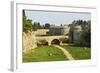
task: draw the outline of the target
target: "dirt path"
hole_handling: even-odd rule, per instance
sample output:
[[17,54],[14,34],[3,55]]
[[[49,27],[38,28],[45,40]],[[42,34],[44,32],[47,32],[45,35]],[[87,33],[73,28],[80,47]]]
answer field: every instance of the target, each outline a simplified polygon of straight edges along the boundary
[[61,47],[58,45],[53,45],[53,46],[58,48],[63,51],[65,56],[66,56],[66,58],[70,60],[74,60],[74,59],[70,53],[65,49]]

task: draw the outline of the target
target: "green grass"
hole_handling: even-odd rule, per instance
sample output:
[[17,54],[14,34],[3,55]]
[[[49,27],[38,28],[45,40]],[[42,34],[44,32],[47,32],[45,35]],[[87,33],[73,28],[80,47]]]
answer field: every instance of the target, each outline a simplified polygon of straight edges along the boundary
[[[27,63],[28,62],[38,62],[53,61],[60,61],[69,60],[67,59],[66,58],[64,54],[61,50],[55,47],[51,46],[41,46],[39,47],[38,47],[34,49],[30,52],[26,54],[23,54],[23,62]],[[69,53],[71,53],[75,60],[78,60],[91,59],[91,48],[86,47],[77,45],[65,45],[61,47],[65,48],[68,52],[69,50]]]
[[91,59],[91,48],[86,47],[82,46],[74,45],[63,45],[65,46],[61,46],[63,47],[71,53],[75,60],[82,60],[87,59]]
[[[48,61],[58,61],[67,60],[65,57],[65,56],[61,50],[52,46],[42,46],[38,47],[34,49],[29,53],[23,55],[23,62],[35,62]],[[51,54],[51,55],[50,56],[50,54]]]

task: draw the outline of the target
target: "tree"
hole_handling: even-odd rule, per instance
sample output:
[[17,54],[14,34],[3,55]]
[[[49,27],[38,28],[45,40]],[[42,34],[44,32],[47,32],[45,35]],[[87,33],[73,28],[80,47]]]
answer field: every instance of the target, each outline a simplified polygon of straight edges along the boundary
[[50,24],[49,23],[45,23],[45,29],[49,29],[50,28]]
[[25,10],[23,10],[23,32],[27,32],[32,30],[32,20],[31,19],[27,19],[26,15],[25,14]]
[[32,20],[28,19],[24,21],[26,22],[25,23],[23,27],[25,28],[22,30],[26,32],[31,31],[32,27]]
[[64,26],[62,24],[59,26]]
[[91,28],[90,24],[91,25],[90,21],[86,22],[85,20],[85,25],[83,30],[82,31],[82,39],[83,43],[82,41],[83,45],[89,46],[87,47],[91,47],[91,30],[90,26]]
[[32,28],[35,32],[37,29],[41,29],[42,27],[40,24],[40,22],[34,22],[32,26]]
[[82,35],[82,42],[83,40],[82,44],[89,47],[91,46],[91,33],[89,29],[88,31],[84,31],[84,33]]

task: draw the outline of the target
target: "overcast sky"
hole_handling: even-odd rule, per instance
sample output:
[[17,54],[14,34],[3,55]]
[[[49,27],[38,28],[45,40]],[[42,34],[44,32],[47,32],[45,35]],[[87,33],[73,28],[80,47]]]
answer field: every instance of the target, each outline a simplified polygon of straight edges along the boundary
[[72,23],[73,20],[80,20],[78,19],[83,20],[90,20],[91,18],[91,14],[89,13],[82,13],[68,12],[60,12],[46,11],[37,11],[29,10],[25,10],[26,16],[31,19],[32,19],[32,22],[40,22],[41,25],[45,25],[43,24],[48,23],[57,25],[64,24],[68,24]]

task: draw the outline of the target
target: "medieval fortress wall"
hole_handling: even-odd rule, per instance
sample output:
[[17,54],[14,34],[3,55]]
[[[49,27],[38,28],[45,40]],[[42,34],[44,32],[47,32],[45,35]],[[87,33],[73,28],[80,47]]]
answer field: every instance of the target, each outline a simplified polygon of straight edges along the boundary
[[[60,43],[62,42],[58,39],[65,38],[69,38],[68,32],[69,34],[70,27],[66,26],[65,27],[61,28],[63,27],[55,27],[48,29],[37,29],[37,31],[34,31],[26,33],[23,32],[23,51],[24,53],[30,51],[32,49],[36,48],[37,46],[37,42],[40,40],[46,40],[48,43],[48,45],[51,45],[52,40],[57,39],[61,42]],[[77,26],[74,33],[74,40],[76,41],[80,39],[78,38],[77,37],[77,32],[80,31],[81,31],[80,26]],[[48,33],[51,34],[53,34],[53,36],[48,35]],[[60,35],[55,35],[57,34],[62,34]],[[78,36],[79,38],[79,35]]]
[[24,33],[23,31],[23,51],[24,53],[29,51],[33,48],[34,48],[38,47],[35,45],[35,38],[32,37],[32,33],[31,32],[27,33]]
[[31,32],[35,35],[47,35],[47,32],[49,32],[49,29],[37,29],[37,31],[35,31]]

